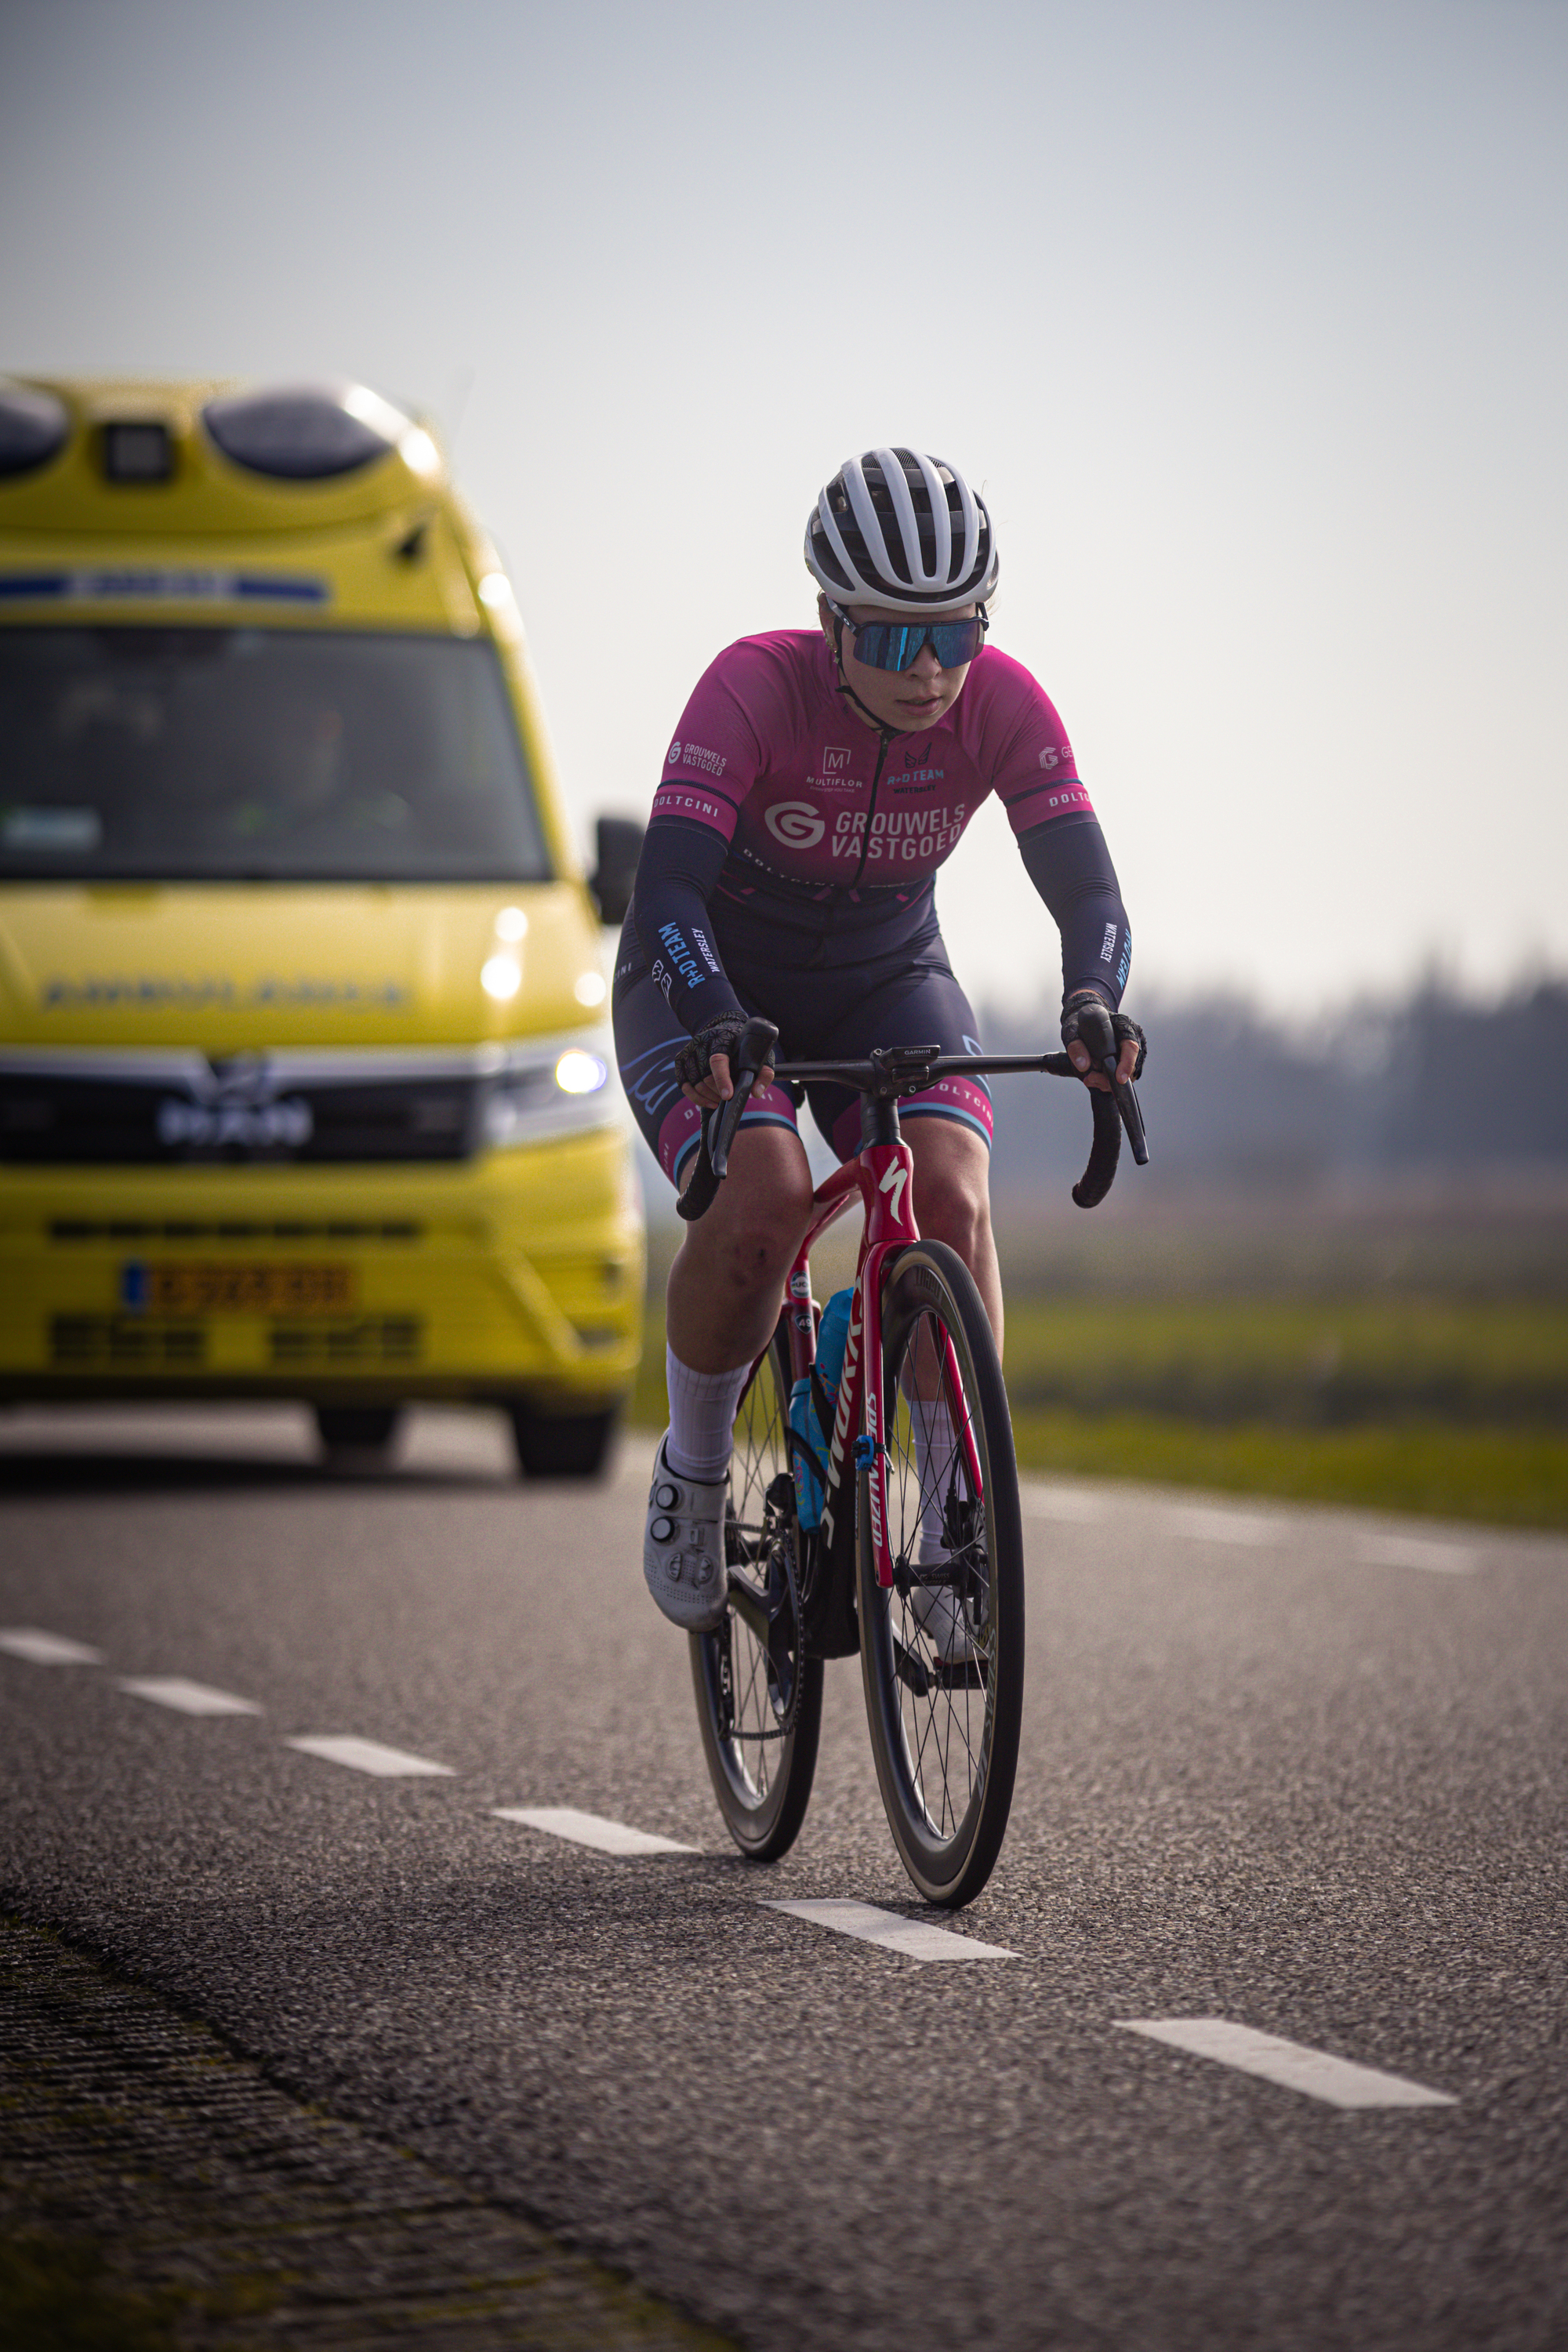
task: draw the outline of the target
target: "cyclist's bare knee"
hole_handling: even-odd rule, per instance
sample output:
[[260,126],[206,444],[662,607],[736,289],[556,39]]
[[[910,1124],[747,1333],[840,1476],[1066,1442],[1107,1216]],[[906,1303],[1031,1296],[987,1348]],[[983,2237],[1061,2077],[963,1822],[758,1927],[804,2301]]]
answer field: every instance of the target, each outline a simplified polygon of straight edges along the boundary
[[727,1278],[747,1286],[781,1285],[810,1217],[813,1188],[805,1152],[797,1139],[782,1129],[754,1130],[739,1136],[731,1159],[731,1172],[703,1225],[710,1227],[711,1255]]
[[809,1219],[813,1187],[805,1154],[797,1136],[783,1128],[742,1129],[732,1148],[729,1174],[706,1216],[689,1228],[671,1271],[668,1294],[669,1344],[695,1369],[722,1369],[765,1346],[782,1301],[784,1279]]

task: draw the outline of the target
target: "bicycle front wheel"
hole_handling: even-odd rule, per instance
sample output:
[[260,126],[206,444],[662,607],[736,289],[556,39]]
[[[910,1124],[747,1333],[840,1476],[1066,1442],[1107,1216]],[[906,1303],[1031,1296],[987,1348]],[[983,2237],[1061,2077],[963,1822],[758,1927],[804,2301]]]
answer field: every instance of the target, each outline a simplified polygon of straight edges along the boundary
[[866,1512],[860,1512],[858,1573],[864,1685],[879,1784],[894,1840],[911,1881],[929,1903],[955,1907],[972,1900],[985,1884],[1004,1842],[1015,1780],[1022,1714],[1025,1615],[1021,1523],[1015,1452],[1002,1371],[986,1313],[971,1274],[951,1247],[923,1241],[900,1254],[883,1290],[883,1410],[891,1589],[879,1586]]
[[725,1534],[730,1590],[728,1613],[715,1633],[689,1637],[700,1734],[712,1784],[728,1829],[742,1853],[758,1862],[774,1861],[794,1843],[807,1808],[817,1753],[823,1694],[823,1662],[804,1656],[801,1615],[801,1549],[787,1421],[791,1380],[787,1329],[783,1320],[742,1396],[735,1422]]

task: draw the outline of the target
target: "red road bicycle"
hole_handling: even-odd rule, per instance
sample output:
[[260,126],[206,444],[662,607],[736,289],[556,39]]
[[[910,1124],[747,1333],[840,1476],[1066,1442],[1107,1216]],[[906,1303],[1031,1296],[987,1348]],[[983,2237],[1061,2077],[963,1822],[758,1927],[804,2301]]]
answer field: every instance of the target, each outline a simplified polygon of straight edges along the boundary
[[[999,1854],[1010,1811],[1021,1725],[1025,1654],[1025,1589],[1017,1476],[1005,1381],[986,1313],[971,1274],[952,1248],[921,1238],[914,1215],[912,1157],[900,1134],[897,1100],[945,1075],[1077,1074],[1067,1056],[953,1056],[935,1047],[874,1051],[868,1060],[777,1064],[778,1084],[834,1080],[861,1093],[862,1149],[821,1185],[772,1341],[755,1364],[737,1412],[725,1533],[730,1607],[717,1631],[690,1638],[700,1733],[720,1809],[741,1852],[760,1863],[778,1859],[796,1838],[807,1808],[818,1748],[825,1659],[858,1653],[878,1778],[890,1831],[910,1880],[928,1903],[956,1908],[980,1893]],[[792,1391],[815,1367],[819,1311],[811,1299],[809,1248],[858,1199],[865,1217],[841,1377],[820,1475],[820,1511],[789,1412]],[[690,1222],[715,1198],[747,1095],[777,1042],[772,1024],[752,1021],[738,1045],[735,1095],[706,1119],[698,1166],[678,1209]],[[1089,1208],[1110,1188],[1124,1124],[1139,1165],[1148,1158],[1137,1098],[1129,1086],[1092,1092],[1094,1146],[1073,1199]]]

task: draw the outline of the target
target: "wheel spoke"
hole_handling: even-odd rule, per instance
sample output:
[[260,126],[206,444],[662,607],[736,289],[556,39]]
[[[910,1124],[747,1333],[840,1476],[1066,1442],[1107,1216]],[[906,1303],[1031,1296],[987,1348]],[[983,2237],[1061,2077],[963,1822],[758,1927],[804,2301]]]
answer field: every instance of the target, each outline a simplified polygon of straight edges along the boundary
[[799,1651],[797,1537],[787,1446],[787,1358],[782,1331],[753,1374],[737,1412],[729,1483],[724,1560],[743,1592],[732,1598],[725,1625],[731,1669],[729,1709],[723,1707],[718,1685],[722,1643],[718,1637],[700,1637],[693,1643],[694,1680],[710,1775],[725,1821],[743,1851],[767,1860],[784,1850],[798,1830],[814,1772],[822,1671],[802,1660]]

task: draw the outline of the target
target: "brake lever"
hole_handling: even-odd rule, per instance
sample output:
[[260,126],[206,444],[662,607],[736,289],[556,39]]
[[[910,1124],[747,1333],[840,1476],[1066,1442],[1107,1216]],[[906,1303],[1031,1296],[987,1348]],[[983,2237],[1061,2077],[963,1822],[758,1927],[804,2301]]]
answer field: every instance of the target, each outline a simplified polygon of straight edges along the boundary
[[761,1067],[767,1063],[779,1037],[777,1028],[753,1015],[740,1036],[732,1060],[733,1093],[711,1116],[707,1134],[708,1153],[716,1181],[722,1181],[727,1174],[728,1156]]
[[1134,1084],[1131,1079],[1121,1083],[1112,1075],[1110,1078],[1111,1091],[1131,1146],[1135,1164],[1142,1166],[1148,1165],[1149,1154],[1145,1128]]
[[728,1155],[742,1116],[746,1101],[754,1086],[756,1073],[742,1069],[735,1077],[732,1095],[708,1115],[710,1122],[707,1139],[709,1156],[715,1178],[721,1181],[727,1174]]

